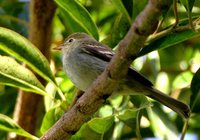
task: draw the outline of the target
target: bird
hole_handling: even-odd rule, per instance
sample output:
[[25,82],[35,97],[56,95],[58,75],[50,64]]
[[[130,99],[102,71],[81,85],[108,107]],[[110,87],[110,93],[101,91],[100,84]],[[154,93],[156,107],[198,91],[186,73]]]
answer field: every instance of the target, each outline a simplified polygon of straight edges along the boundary
[[[61,50],[62,54],[62,60],[63,68],[65,72],[69,78],[78,89],[85,91],[92,83],[104,70],[112,58],[116,54],[111,48],[104,44],[99,42],[92,37],[85,33],[78,32],[72,34],[67,37],[62,45],[56,47],[55,50]],[[190,114],[190,107],[186,104],[169,96],[166,94],[154,88],[152,83],[142,75],[133,68],[129,67],[127,74],[120,82],[118,87],[114,90],[112,94],[131,95],[144,95],[158,101],[164,105],[168,107],[184,118],[188,118]]]

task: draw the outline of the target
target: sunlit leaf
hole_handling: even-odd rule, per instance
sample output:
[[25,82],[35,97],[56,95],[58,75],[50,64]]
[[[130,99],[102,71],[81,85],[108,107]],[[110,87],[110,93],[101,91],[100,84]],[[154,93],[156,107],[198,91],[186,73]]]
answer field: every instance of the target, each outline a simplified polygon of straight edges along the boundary
[[95,118],[90,121],[89,121],[87,125],[94,131],[97,133],[102,134],[104,134],[112,125],[114,121],[114,117],[112,116],[108,117],[102,118]]
[[12,86],[24,89],[25,90],[35,92],[42,95],[48,95],[45,91],[44,87],[43,86],[32,72],[23,66],[22,66],[13,59],[13,58],[5,56],[0,56],[0,84],[3,84]]
[[59,108],[61,104],[59,101],[58,103],[57,103],[50,109],[48,111],[45,115],[43,119],[42,124],[40,130],[43,134],[58,120],[58,117],[55,117],[56,113],[55,114],[56,108]]
[[180,88],[184,88],[188,86],[189,86],[190,82],[191,84],[192,77],[192,73],[189,71],[185,71],[187,72],[184,72],[178,75],[175,79],[173,83],[173,87],[176,89],[177,88],[182,89]]
[[112,115],[113,114],[113,110],[112,106],[106,105],[105,105],[99,109],[99,113],[98,111],[100,117],[107,117]]
[[9,132],[14,132],[19,135],[22,136],[29,138],[30,139],[37,140],[40,139],[30,134],[23,129],[12,120],[12,119],[5,115],[1,114],[0,115],[0,130],[6,131]]
[[150,119],[153,131],[155,136],[163,139],[165,138],[168,139],[177,139],[178,137],[178,132],[176,127],[174,123],[171,122],[171,121],[165,112],[159,107],[158,103],[154,103],[154,105],[151,111],[151,108],[146,109],[148,110],[148,114]]
[[89,34],[93,36],[98,40],[99,36],[98,35],[98,31],[96,26],[92,20],[89,13],[88,12],[83,6],[76,1],[74,0],[73,1],[69,0],[55,0],[56,2],[62,10],[61,11],[64,17],[66,15],[65,19],[67,20],[72,27],[71,27],[73,30],[73,23],[78,27],[83,29],[80,31],[85,31]]
[[4,51],[10,55],[15,57],[17,59],[24,62],[26,64],[31,68],[38,74],[46,80],[55,82],[54,77],[50,69],[49,64],[47,60],[42,54],[33,44],[23,37],[17,33],[11,30],[4,28],[0,27],[0,49]]

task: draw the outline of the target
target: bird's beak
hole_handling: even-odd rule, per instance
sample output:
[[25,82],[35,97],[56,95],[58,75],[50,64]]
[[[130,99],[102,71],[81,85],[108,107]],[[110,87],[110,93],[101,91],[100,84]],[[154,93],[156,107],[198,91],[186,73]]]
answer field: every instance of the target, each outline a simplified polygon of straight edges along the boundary
[[60,45],[52,49],[55,50],[63,50],[61,49],[65,46],[64,45]]

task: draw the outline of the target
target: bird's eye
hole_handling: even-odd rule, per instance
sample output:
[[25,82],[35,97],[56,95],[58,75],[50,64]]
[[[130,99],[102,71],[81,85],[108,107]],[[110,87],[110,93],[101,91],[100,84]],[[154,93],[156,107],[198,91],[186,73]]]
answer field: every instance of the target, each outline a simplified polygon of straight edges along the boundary
[[67,41],[70,43],[74,41],[74,40],[75,39],[71,38]]

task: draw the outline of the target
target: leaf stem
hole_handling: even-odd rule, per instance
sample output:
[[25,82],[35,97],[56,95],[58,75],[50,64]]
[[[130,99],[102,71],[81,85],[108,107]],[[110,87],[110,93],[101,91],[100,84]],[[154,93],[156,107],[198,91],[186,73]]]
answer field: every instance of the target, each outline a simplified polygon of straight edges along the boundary
[[63,93],[60,88],[56,85],[55,85],[59,95],[63,101],[66,101],[66,99]]
[[185,136],[188,126],[189,119],[186,119],[182,130],[182,134],[180,140],[184,140]]

